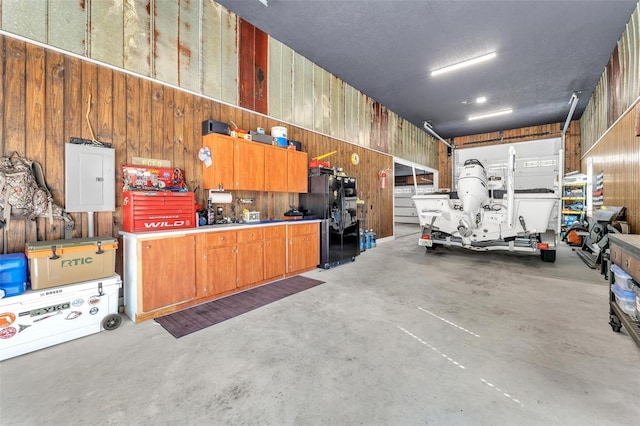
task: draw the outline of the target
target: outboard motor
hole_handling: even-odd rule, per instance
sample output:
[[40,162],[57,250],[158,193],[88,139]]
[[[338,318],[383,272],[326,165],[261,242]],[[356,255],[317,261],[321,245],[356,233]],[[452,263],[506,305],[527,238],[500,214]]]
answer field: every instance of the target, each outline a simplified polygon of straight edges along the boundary
[[469,237],[477,226],[477,222],[483,206],[488,201],[489,195],[486,170],[480,161],[476,159],[470,159],[465,161],[463,168],[457,182],[457,191],[459,199],[462,201],[463,212],[465,217],[461,219],[458,228],[460,235],[464,237]]

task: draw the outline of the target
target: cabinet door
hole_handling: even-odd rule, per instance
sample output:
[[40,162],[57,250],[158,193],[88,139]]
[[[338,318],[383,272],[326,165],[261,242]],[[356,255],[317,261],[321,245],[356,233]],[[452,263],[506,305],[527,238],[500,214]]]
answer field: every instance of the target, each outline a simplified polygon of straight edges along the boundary
[[288,156],[288,175],[287,180],[288,184],[288,192],[301,193],[308,193],[308,155],[302,152],[287,150]]
[[257,242],[246,243],[238,245],[237,267],[237,278],[238,276],[237,286],[242,287],[257,283],[264,279],[264,258],[263,241],[255,241]]
[[227,136],[216,134],[204,135],[202,146],[210,148],[212,161],[212,165],[208,168],[203,162],[203,184],[205,189],[225,189],[229,190],[234,188],[234,143],[235,139]]
[[195,235],[184,236],[150,240],[143,240],[138,243],[138,258],[141,266],[142,304],[142,311],[144,312],[196,298],[195,263]]
[[205,250],[206,265],[206,269],[204,274],[206,283],[202,283],[206,289],[206,295],[210,296],[227,292],[236,289],[237,266],[237,245],[231,246],[212,247]]
[[288,150],[278,147],[264,146],[265,154],[265,191],[284,192],[288,191]]
[[319,229],[317,225],[315,231],[315,232],[306,235],[305,263],[305,268],[311,268],[315,267],[319,264],[320,260],[320,250],[319,233]]
[[269,239],[264,241],[264,275],[265,279],[272,279],[284,276],[286,264],[286,242],[285,238],[277,238],[273,239]]
[[235,182],[234,189],[239,190],[245,190],[264,191],[264,175],[265,171],[264,154],[264,144],[237,139],[235,142],[234,157],[234,176]]

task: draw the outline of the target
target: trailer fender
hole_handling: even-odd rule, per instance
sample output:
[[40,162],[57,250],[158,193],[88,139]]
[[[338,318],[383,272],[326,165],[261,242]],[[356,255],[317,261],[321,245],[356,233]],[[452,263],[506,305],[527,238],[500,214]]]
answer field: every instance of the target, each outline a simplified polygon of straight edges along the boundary
[[555,231],[551,230],[547,230],[546,232],[540,234],[540,242],[544,244],[548,244],[548,249],[553,250],[557,247],[557,235]]

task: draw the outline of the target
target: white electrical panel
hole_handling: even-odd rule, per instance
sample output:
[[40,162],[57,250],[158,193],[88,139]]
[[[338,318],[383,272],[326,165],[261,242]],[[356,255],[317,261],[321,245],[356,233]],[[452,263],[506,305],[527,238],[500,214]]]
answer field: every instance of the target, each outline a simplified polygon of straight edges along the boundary
[[89,145],[65,143],[65,210],[69,212],[88,212],[115,211],[115,149]]

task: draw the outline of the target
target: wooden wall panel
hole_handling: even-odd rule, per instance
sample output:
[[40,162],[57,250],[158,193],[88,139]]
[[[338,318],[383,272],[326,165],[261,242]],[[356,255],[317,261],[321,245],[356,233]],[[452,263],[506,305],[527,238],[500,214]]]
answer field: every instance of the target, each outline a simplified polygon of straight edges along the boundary
[[[455,138],[453,140],[454,145],[458,148],[485,146],[514,143],[533,140],[560,137],[563,123],[551,124],[479,134]],[[581,142],[580,129],[580,125],[578,121],[572,121],[565,135],[565,173],[573,171],[580,170],[580,146]],[[443,143],[439,143],[438,151],[439,159],[438,163],[439,177],[439,184],[441,188],[451,188],[451,158],[447,156],[447,148]]]
[[640,193],[638,189],[640,181],[640,139],[636,134],[635,128],[636,124],[636,115],[640,110],[640,106],[636,105],[594,146],[582,160],[582,168],[586,171],[588,157],[592,159],[594,174],[604,171],[604,206],[624,206],[627,210],[627,220],[631,229],[631,233],[640,233]]
[[[206,119],[236,122],[238,126],[250,128],[286,125],[292,138],[302,142],[304,151],[312,158],[336,149],[336,153],[327,159],[332,165],[342,167],[346,173],[357,177],[362,198],[367,202],[368,218],[367,227],[375,230],[380,239],[393,234],[392,188],[380,189],[378,185],[378,171],[392,168],[393,157],[249,111],[241,109],[158,83],[6,37],[0,35],[0,44],[5,46],[6,53],[1,64],[3,83],[0,87],[2,155],[17,149],[41,161],[55,201],[64,206],[64,147],[71,137],[91,138],[91,131],[85,117],[88,109],[91,126],[98,140],[112,143],[116,153],[116,212],[97,213],[95,234],[117,236],[122,227],[122,206],[120,165],[131,162],[133,157],[146,156],[170,160],[175,165],[184,169],[189,188],[196,191],[197,201],[205,205],[206,192],[198,188],[202,177],[202,165],[196,156],[201,144],[201,122]],[[46,220],[39,220],[38,224],[17,220],[10,226],[8,251],[22,251],[26,242],[36,240],[49,240],[63,237],[63,225],[58,220],[51,227]],[[279,218],[292,205],[298,205],[298,194],[274,193],[259,193],[246,191],[235,194],[237,198],[256,198],[253,207],[267,218]],[[87,214],[73,213],[76,222],[73,237],[87,237]],[[350,165],[350,157],[353,152],[359,153],[362,162],[357,166]],[[122,255],[119,249],[116,266],[122,272]],[[233,204],[228,207],[228,214],[244,207]]]

